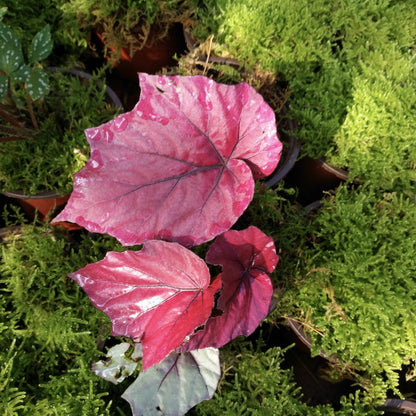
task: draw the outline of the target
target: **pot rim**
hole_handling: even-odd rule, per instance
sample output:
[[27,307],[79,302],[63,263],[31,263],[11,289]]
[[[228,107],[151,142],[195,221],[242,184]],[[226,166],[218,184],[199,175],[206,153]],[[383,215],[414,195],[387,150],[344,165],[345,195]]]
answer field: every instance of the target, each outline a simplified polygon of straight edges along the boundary
[[[93,75],[87,72],[74,68],[67,69],[60,67],[51,66],[46,68],[46,70],[51,71],[58,71],[67,72],[85,79],[89,79],[93,78]],[[124,110],[123,106],[121,101],[113,89],[106,84],[106,92],[113,102],[115,106],[120,108]]]
[[59,194],[56,190],[42,192],[31,196],[25,194],[24,192],[18,190],[16,191],[6,191],[1,193],[5,195],[5,196],[18,199],[46,199],[53,198],[66,197],[66,195]]
[[416,403],[408,400],[397,399],[393,399],[389,398],[384,403],[384,404],[377,407],[378,410],[387,411],[391,413],[405,415],[416,415]]

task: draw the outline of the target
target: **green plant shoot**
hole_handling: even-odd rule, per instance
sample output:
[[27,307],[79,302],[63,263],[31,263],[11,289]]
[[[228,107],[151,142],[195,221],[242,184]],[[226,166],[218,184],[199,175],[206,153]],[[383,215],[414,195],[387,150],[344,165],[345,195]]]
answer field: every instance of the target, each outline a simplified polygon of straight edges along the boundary
[[9,133],[10,137],[16,137],[15,132],[13,128],[20,128],[25,125],[19,114],[23,107],[21,103],[20,92],[23,92],[27,107],[33,127],[37,130],[38,124],[32,106],[32,100],[39,99],[48,93],[50,88],[48,74],[41,65],[40,62],[48,57],[52,50],[53,46],[49,25],[47,25],[40,31],[33,38],[28,51],[27,64],[25,61],[21,43],[19,39],[8,26],[0,21],[0,98],[3,102],[0,105],[0,116],[7,122],[6,126],[1,126],[4,133]]
[[35,35],[31,43],[28,54],[28,61],[29,65],[25,63],[21,42],[9,27],[0,21],[0,97],[4,97],[7,93],[9,86],[13,91],[15,83],[23,83],[25,88],[33,100],[38,99],[48,93],[49,89],[49,83],[47,74],[44,69],[40,66],[39,62],[47,58],[51,52],[53,47],[49,25],[47,25]]

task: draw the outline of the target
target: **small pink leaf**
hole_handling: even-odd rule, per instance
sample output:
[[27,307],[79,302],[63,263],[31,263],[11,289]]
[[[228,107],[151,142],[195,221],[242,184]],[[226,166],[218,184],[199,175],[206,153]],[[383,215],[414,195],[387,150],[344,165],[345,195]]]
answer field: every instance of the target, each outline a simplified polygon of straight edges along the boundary
[[153,76],[141,73],[140,77],[141,97],[134,109],[101,126],[85,130],[91,149],[91,155],[87,164],[74,178],[74,190],[66,207],[55,220],[75,222],[93,232],[107,233],[116,237],[124,245],[138,244],[150,239],[163,239],[191,246],[208,241],[230,228],[244,211],[252,199],[254,188],[254,178],[266,176],[273,172],[280,158],[282,145],[277,137],[274,112],[250,85],[243,83],[231,86],[216,83],[207,77]]
[[194,329],[204,324],[210,315],[213,305],[213,296],[217,288],[209,285],[210,281],[209,271],[204,261],[189,250],[175,243],[152,240],[145,243],[141,251],[109,252],[104,259],[88,266],[70,275],[87,293],[95,307],[106,313],[112,321],[112,334],[116,336],[128,336],[143,344],[143,370],[159,362],[171,351],[178,347],[188,335],[193,333]]
[[222,311],[222,315],[209,318],[204,328],[193,335],[189,342],[180,347],[178,351],[190,351],[196,349],[210,347],[219,348],[241,334],[247,336],[252,333],[267,315],[273,292],[272,284],[267,274],[272,272],[275,268],[278,260],[273,240],[256,227],[252,226],[242,231],[229,230],[215,239],[210,247],[206,256],[207,263],[222,265],[223,271],[221,276],[223,287],[217,306]]
[[123,394],[122,398],[129,402],[133,416],[182,416],[192,407],[204,400],[210,399],[215,392],[221,373],[218,349],[208,348],[203,350],[181,353],[173,353],[166,357],[163,361],[143,372],[139,376]]

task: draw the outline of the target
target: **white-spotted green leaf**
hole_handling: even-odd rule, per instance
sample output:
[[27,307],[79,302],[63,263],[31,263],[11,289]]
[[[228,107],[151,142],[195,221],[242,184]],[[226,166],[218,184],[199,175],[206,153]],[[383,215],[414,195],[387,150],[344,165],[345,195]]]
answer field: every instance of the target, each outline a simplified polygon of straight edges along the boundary
[[8,26],[1,22],[0,23],[0,70],[3,70],[6,74],[10,74],[21,67],[24,62],[24,59],[20,40],[17,37],[11,30]]
[[29,50],[29,62],[32,63],[38,62],[48,57],[51,52],[53,47],[53,43],[51,38],[50,27],[51,26],[47,25],[35,35],[31,43]]
[[137,343],[134,351],[130,358],[126,358],[125,354],[131,346],[128,342],[123,342],[109,349],[107,353],[107,360],[103,361],[102,360],[92,365],[92,369],[94,373],[102,378],[115,384],[121,383],[124,379],[133,373],[137,366],[138,360],[142,358],[142,348],[141,344]]
[[181,416],[201,401],[210,399],[215,392],[220,376],[219,350],[214,348],[206,348],[183,353],[173,353],[169,355],[161,362],[142,372],[132,385],[126,390],[122,396],[130,405],[134,416]]
[[19,69],[15,71],[11,74],[11,78],[13,82],[22,82],[24,83],[28,81],[31,70],[30,69],[26,64],[23,64]]
[[49,92],[50,85],[47,73],[43,70],[39,68],[32,68],[30,72],[29,76],[27,80],[27,90],[32,99],[35,100],[43,96]]
[[8,79],[6,75],[0,75],[0,98],[4,97],[5,93],[6,94],[8,87]]

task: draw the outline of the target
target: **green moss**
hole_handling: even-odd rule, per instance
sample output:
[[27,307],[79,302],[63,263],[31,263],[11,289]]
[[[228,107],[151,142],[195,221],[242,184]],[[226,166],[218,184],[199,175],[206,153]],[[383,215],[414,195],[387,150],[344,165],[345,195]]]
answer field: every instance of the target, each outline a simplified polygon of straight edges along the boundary
[[[225,415],[230,416],[255,416],[274,416],[283,415],[287,416],[312,415],[318,416],[325,415],[329,416],[354,415],[374,415],[379,414],[371,406],[364,404],[360,395],[342,398],[341,410],[336,411],[329,405],[308,406],[302,399],[300,387],[294,382],[292,369],[284,368],[284,362],[286,349],[275,347],[262,352],[246,345],[238,348],[238,352],[229,350],[225,355],[230,354],[228,358],[231,362],[226,362],[227,373],[220,383],[218,390],[212,400],[201,403],[188,414],[199,416]],[[223,359],[227,359],[223,353]]]
[[313,231],[310,237],[311,245],[302,250],[303,267],[297,270],[297,281],[284,295],[283,305],[292,305],[284,314],[293,313],[304,325],[313,342],[313,353],[318,355],[322,349],[328,355],[336,354],[343,371],[365,372],[367,381],[361,380],[370,389],[371,383],[379,389],[384,385],[384,395],[388,388],[398,388],[398,372],[404,364],[408,364],[416,349],[416,324],[414,318],[416,303],[415,277],[416,273],[416,213],[414,196],[396,193],[383,193],[366,188],[350,192],[345,185],[323,207],[312,222]]
[[211,0],[200,10],[195,32],[200,37],[214,34],[214,53],[231,56],[250,68],[256,67],[272,71],[287,81],[292,92],[288,117],[294,117],[300,125],[296,135],[302,142],[302,153],[315,157],[329,158],[332,163],[349,169],[364,180],[392,190],[398,181],[400,187],[414,187],[415,175],[415,161],[411,133],[414,129],[414,98],[415,82],[414,57],[416,30],[416,11],[413,0],[399,2],[388,0],[371,1],[347,0],[330,1],[326,0],[303,1]]
[[51,91],[42,102],[35,102],[36,108],[35,112],[38,118],[40,128],[35,134],[35,138],[0,144],[0,185],[3,191],[22,191],[29,195],[45,191],[57,191],[63,195],[72,191],[73,175],[84,166],[89,156],[89,145],[85,138],[84,130],[101,124],[113,118],[120,111],[115,106],[107,102],[108,98],[103,80],[103,71],[97,72],[91,80],[84,79],[77,76],[59,71],[51,71]]
[[329,162],[340,166],[346,166],[352,176],[373,184],[387,190],[400,189],[416,190],[416,149],[413,144],[416,127],[416,97],[414,92],[416,88],[416,71],[411,56],[402,56],[397,49],[393,48],[388,51],[370,53],[368,59],[362,63],[361,74],[354,79],[353,88],[353,101],[349,107],[347,117],[334,137],[336,152],[332,155],[328,154]]
[[[84,231],[74,239],[72,234],[45,226],[24,226],[21,233],[5,241],[1,246],[0,281],[0,377],[0,405],[4,415],[96,415],[118,415],[118,408],[128,412],[129,406],[120,399],[120,389],[112,386],[94,375],[90,368],[90,363],[99,358],[98,341],[107,337],[110,329],[110,322],[107,316],[97,310],[90,302],[88,297],[67,275],[91,262],[102,259],[108,250],[124,250],[121,246],[108,236],[95,239]],[[114,401],[109,400],[112,392],[115,397]]]

